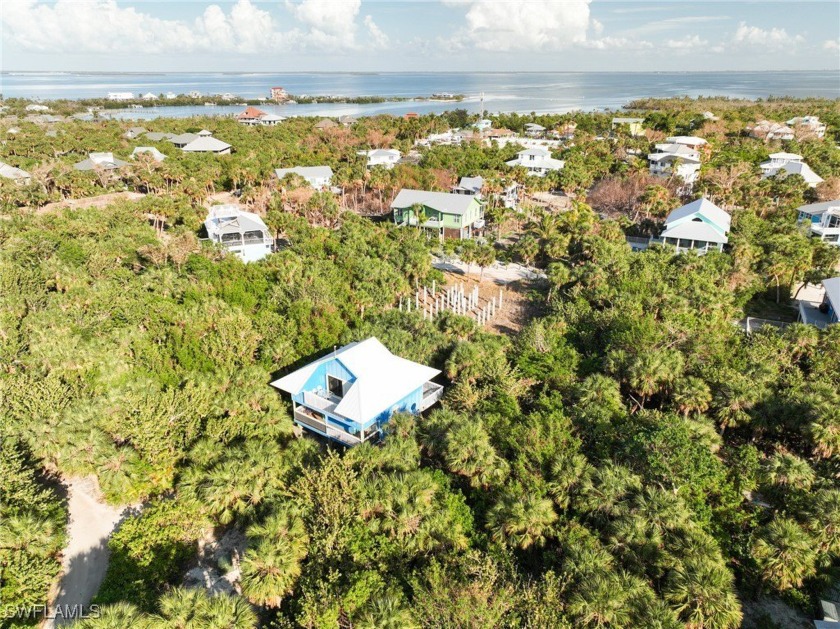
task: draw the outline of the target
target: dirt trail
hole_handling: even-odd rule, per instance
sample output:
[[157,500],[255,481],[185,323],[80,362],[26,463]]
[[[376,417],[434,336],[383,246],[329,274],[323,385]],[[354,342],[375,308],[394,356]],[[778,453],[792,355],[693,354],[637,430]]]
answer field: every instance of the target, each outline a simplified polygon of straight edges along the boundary
[[147,195],[135,192],[125,191],[94,196],[77,199],[67,199],[57,202],[49,203],[34,211],[38,214],[43,214],[65,208],[85,208],[94,207],[99,208],[104,207],[119,200],[135,201],[141,199]]
[[69,479],[67,484],[69,517],[68,528],[68,542],[63,552],[62,573],[53,592],[50,616],[59,616],[54,620],[44,621],[43,628],[50,629],[56,625],[69,624],[69,619],[62,619],[62,615],[69,615],[66,610],[79,610],[81,605],[86,607],[97,592],[107,570],[109,555],[107,543],[109,537],[120,520],[125,508],[108,505],[101,500],[96,479],[92,477]]

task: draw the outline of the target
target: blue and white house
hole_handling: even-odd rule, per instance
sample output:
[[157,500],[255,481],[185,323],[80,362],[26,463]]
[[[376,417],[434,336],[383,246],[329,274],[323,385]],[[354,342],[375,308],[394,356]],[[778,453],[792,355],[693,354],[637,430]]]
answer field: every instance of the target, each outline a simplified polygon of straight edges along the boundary
[[351,343],[271,383],[273,387],[290,394],[292,398],[294,422],[303,428],[348,446],[356,445],[376,438],[395,412],[404,412],[417,414],[427,409],[440,399],[444,387],[431,381],[441,371],[408,360],[392,354],[378,339],[372,337],[363,341]]
[[798,208],[798,221],[809,226],[810,235],[834,246],[840,246],[840,199],[804,205]]

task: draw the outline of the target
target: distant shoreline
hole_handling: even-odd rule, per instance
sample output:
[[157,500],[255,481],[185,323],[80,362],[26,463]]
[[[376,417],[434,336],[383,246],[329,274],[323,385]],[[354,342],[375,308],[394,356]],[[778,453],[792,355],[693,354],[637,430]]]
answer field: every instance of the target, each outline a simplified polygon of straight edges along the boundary
[[358,76],[381,75],[505,75],[580,75],[601,74],[605,75],[620,74],[672,74],[677,75],[771,73],[802,74],[840,72],[840,70],[832,68],[805,70],[738,70],[727,69],[715,70],[629,70],[623,71],[595,70],[591,71],[555,70],[537,71],[533,70],[483,71],[460,70],[396,71],[321,71],[317,70],[307,71],[284,71],[280,72],[258,71],[133,71],[53,70],[0,70],[0,75],[39,75],[140,76],[163,75],[169,76],[186,75],[203,75],[208,76],[219,75],[240,76],[315,75],[339,75]]

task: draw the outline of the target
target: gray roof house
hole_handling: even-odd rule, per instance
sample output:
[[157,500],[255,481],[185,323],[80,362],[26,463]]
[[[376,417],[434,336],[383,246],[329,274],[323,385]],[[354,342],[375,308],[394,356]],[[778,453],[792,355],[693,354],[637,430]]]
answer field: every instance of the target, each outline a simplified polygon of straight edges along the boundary
[[330,187],[333,174],[332,169],[328,166],[314,166],[310,167],[297,167],[274,169],[278,180],[282,180],[287,174],[296,174],[305,180],[313,189],[320,190]]
[[31,174],[21,169],[2,162],[0,162],[0,177],[11,179],[19,183],[27,183],[31,178]]
[[122,135],[128,139],[134,139],[146,133],[147,131],[144,127],[131,127]]
[[132,153],[132,158],[134,158],[139,154],[145,154],[150,156],[155,161],[160,162],[165,160],[166,156],[162,153],[155,147],[143,146],[135,147]]
[[97,169],[110,170],[114,170],[128,165],[128,163],[114,157],[113,153],[109,152],[94,152],[89,154],[88,158],[78,163],[74,164],[75,169],[81,171],[89,171]]
[[180,148],[185,152],[199,152],[212,153],[222,155],[231,153],[231,145],[211,136],[200,136]]
[[474,195],[480,195],[482,189],[484,185],[484,181],[482,177],[478,176],[473,177],[462,177],[457,185],[453,187],[453,192],[457,194]]
[[178,136],[175,134],[164,132],[147,132],[145,135],[147,140],[158,142],[157,141],[167,140],[171,141]]
[[170,135],[169,140],[178,148],[183,148],[187,145],[200,137],[196,134],[190,133],[183,133],[178,135]]

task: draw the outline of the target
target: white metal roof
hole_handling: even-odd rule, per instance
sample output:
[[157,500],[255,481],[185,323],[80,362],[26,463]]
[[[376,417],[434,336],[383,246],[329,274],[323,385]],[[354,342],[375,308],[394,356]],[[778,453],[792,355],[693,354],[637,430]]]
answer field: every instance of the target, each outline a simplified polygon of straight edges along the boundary
[[336,358],[355,378],[334,412],[359,423],[369,422],[388,410],[409,394],[439,374],[439,370],[407,360],[393,354],[374,336],[363,341],[349,344],[334,352],[270,384],[274,387],[294,395],[298,394],[319,365]]
[[705,139],[695,136],[673,136],[667,138],[666,142],[675,144],[691,146],[704,145],[708,143]]
[[698,151],[686,145],[677,143],[662,143],[654,145],[658,151],[678,155],[683,155],[697,158],[699,155]]
[[395,157],[399,158],[401,155],[400,151],[395,149],[375,149],[365,153],[370,157]]
[[840,199],[834,200],[799,206],[798,211],[812,215],[820,215],[831,209],[840,209]]
[[74,169],[82,171],[93,170],[98,167],[107,170],[113,170],[127,165],[127,162],[121,160],[114,157],[113,153],[109,152],[93,152],[89,154],[88,158],[78,163],[74,164]]
[[769,155],[770,159],[776,160],[799,161],[803,159],[801,155],[791,153],[783,152],[778,152]]
[[268,229],[262,218],[253,213],[242,210],[239,206],[232,204],[225,204],[212,206],[205,221],[205,227],[210,237],[214,238],[224,233],[243,233],[247,231],[262,231],[268,234]]
[[476,192],[480,192],[484,184],[483,178],[479,176],[473,177],[462,177],[459,182],[458,187],[459,189],[472,191]]
[[701,198],[674,210],[668,216],[665,221],[666,229],[670,224],[695,214],[700,214],[715,224],[723,228],[728,232],[730,227],[731,219],[730,215],[710,201],[705,198]]
[[680,238],[688,240],[703,241],[719,243],[728,243],[728,237],[722,234],[707,223],[700,221],[690,221],[671,227],[666,226],[660,237],[663,238]]
[[447,214],[463,215],[475,200],[473,196],[442,192],[438,192],[408,189],[401,189],[391,205],[391,209],[402,209],[410,207],[415,204],[420,204]]
[[201,136],[182,147],[185,152],[211,152],[218,153],[230,149],[232,146],[216,138],[208,136]]
[[824,181],[821,177],[814,172],[807,163],[796,161],[791,161],[777,167],[773,166],[768,162],[762,163],[761,167],[764,172],[764,177],[777,176],[783,171],[788,174],[796,174],[801,175],[807,184],[814,186]]
[[700,164],[701,162],[698,158],[690,155],[681,154],[669,152],[662,152],[658,153],[653,153],[648,155],[648,160],[656,162],[665,161],[681,160],[683,163]]

